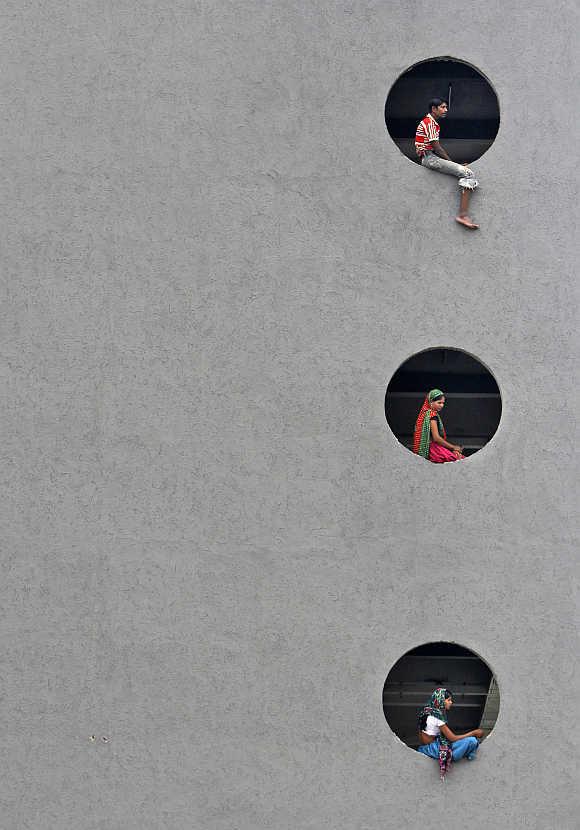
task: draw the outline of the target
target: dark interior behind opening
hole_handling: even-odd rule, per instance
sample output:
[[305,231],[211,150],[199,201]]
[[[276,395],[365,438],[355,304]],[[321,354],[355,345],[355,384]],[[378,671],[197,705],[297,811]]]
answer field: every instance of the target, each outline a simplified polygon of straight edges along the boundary
[[392,668],[385,683],[383,693],[383,709],[387,722],[395,734],[408,745],[415,748],[419,745],[417,721],[417,711],[427,703],[432,691],[439,686],[447,687],[453,694],[454,703],[448,717],[449,726],[455,733],[463,733],[479,727],[484,728],[487,735],[494,727],[499,712],[499,690],[491,670],[484,661],[468,649],[453,643],[436,642],[427,644],[408,652]]
[[470,65],[448,58],[427,60],[412,67],[397,80],[389,92],[385,107],[385,120],[389,134],[402,152],[411,160],[417,161],[414,145],[415,132],[418,122],[426,115],[429,100],[434,97],[441,97],[449,102],[449,110],[447,118],[441,122],[440,141],[454,161],[468,164],[481,157],[492,144],[498,132],[500,120],[499,105],[496,93],[483,75]]
[[471,355],[456,349],[433,349],[415,355],[404,363],[393,376],[388,386],[385,399],[385,413],[388,425],[401,443],[411,450],[416,419],[428,391],[433,388],[440,388],[446,395],[446,404],[442,412],[442,417],[448,438],[452,442],[464,446],[465,455],[469,456],[487,444],[497,430],[501,416],[501,397],[496,381],[488,370]]

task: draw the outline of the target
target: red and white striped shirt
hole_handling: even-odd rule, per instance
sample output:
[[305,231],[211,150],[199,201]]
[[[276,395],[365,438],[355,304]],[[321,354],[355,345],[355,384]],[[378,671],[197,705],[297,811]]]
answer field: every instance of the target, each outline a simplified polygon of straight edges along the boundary
[[440,126],[431,114],[427,114],[420,122],[417,127],[415,139],[415,146],[418,157],[424,156],[426,152],[433,149],[432,142],[439,140]]

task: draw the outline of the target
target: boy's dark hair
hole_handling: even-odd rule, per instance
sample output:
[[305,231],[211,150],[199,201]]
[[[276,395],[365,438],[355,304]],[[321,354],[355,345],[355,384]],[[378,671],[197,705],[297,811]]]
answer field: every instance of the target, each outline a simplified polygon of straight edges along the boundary
[[430,114],[431,112],[433,107],[438,107],[442,104],[447,102],[443,99],[438,97],[434,97],[436,98],[431,99],[428,106],[429,108],[428,110]]

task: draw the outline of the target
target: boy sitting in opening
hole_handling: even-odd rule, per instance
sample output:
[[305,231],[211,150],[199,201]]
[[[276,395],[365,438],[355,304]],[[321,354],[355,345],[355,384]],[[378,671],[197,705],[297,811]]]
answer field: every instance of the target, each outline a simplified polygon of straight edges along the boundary
[[471,229],[478,229],[478,225],[472,222],[468,214],[470,196],[470,192],[478,187],[478,182],[471,168],[453,162],[439,142],[439,136],[440,128],[439,121],[447,116],[448,107],[446,102],[440,98],[433,98],[429,103],[429,111],[416,128],[415,145],[417,154],[421,161],[422,166],[434,171],[455,176],[459,179],[458,183],[461,188],[460,206],[456,221],[465,227]]

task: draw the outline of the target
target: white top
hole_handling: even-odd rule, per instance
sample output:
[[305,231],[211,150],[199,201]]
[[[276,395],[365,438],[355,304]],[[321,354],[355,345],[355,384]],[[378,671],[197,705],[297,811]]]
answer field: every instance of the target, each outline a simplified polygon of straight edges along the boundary
[[440,735],[440,727],[445,724],[445,721],[437,718],[431,715],[428,715],[426,721],[426,726],[423,731],[428,735],[436,737]]

